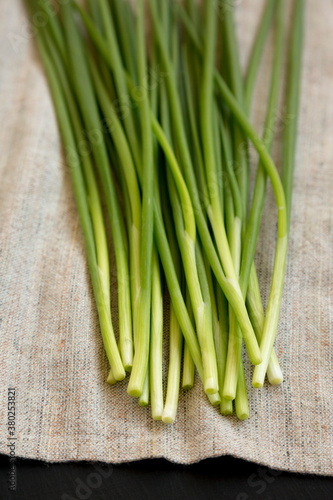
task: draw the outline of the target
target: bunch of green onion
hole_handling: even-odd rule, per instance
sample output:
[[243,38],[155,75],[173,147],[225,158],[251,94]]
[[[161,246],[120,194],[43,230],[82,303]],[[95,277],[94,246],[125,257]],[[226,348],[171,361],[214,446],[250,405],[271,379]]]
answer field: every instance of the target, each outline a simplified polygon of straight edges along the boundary
[[[193,387],[196,368],[210,403],[219,407],[223,415],[235,413],[241,420],[250,416],[242,353],[243,339],[249,359],[254,366],[252,386],[263,387],[266,374],[271,384],[281,384],[283,377],[273,345],[276,336],[285,269],[289,229],[300,83],[304,0],[294,0],[289,47],[285,44],[285,0],[267,0],[244,78],[240,66],[232,5],[230,1],[207,0],[199,4],[194,0],[181,3],[174,0],[137,0],[134,10],[127,0],[87,0],[84,7],[74,1],[26,0],[33,24],[38,22],[36,40],[50,86],[72,180],[86,246],[88,262],[104,345],[110,368],[107,381],[112,385],[129,374],[127,390],[143,406],[150,404],[153,419],[172,424],[176,417],[180,385],[187,390]],[[267,310],[264,315],[254,259],[268,176],[276,198],[278,225],[273,275]],[[274,54],[264,136],[260,138],[249,120],[253,92],[263,50],[271,27],[275,35]],[[285,47],[288,53],[286,119],[284,123],[282,177],[270,156]],[[117,268],[119,339],[115,334],[111,308],[109,251],[101,199],[106,203]],[[167,382],[164,386],[162,344],[166,314],[164,310],[165,282],[171,301],[169,319],[169,359]],[[249,147],[251,142],[260,158],[251,202],[249,207]]]

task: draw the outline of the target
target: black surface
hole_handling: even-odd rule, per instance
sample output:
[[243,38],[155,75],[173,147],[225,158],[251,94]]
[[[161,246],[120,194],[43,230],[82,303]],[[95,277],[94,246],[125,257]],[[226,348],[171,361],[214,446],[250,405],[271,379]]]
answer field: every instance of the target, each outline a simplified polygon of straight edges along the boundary
[[49,464],[32,460],[16,459],[16,492],[8,491],[8,480],[9,462],[7,456],[0,456],[0,499],[39,500],[95,500],[145,500],[156,499],[160,500],[213,499],[252,500],[310,499],[333,500],[333,479],[329,477],[303,475],[272,470],[262,466],[229,457],[210,459],[188,466],[176,465],[162,459],[149,460],[119,465],[93,464],[84,462],[59,464]]

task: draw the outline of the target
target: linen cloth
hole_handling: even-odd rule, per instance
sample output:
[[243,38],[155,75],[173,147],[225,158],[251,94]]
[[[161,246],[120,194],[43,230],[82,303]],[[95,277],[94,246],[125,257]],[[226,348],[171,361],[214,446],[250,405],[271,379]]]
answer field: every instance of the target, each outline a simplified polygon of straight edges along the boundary
[[[190,392],[181,391],[176,424],[169,426],[152,420],[149,408],[143,409],[126,392],[126,381],[111,387],[106,384],[108,366],[102,343],[87,265],[83,238],[68,170],[65,163],[50,94],[33,37],[28,29],[23,2],[0,0],[0,232],[0,385],[2,393],[0,411],[0,452],[7,454],[7,387],[16,387],[16,455],[54,462],[74,460],[95,460],[114,463],[156,457],[186,464],[206,458],[227,454],[285,470],[330,475],[333,471],[332,287],[333,247],[332,235],[333,159],[333,68],[331,50],[333,42],[333,11],[331,0],[307,0],[305,41],[290,243],[278,335],[275,346],[285,378],[280,387],[265,386],[259,391],[251,387],[252,367],[245,361],[251,417],[245,423],[222,415],[208,403],[198,379]],[[276,211],[272,188],[268,187],[256,261],[263,298],[266,305],[272,272],[275,245]],[[242,64],[244,69],[264,4],[262,0],[238,0],[236,17]],[[274,39],[272,35],[268,41],[257,84],[251,118],[258,131],[262,133],[267,100]],[[282,91],[273,156],[280,169],[284,100]],[[111,254],[113,302],[113,315],[115,319],[115,261]],[[257,156],[251,151],[252,187]],[[168,323],[165,328],[166,357]]]

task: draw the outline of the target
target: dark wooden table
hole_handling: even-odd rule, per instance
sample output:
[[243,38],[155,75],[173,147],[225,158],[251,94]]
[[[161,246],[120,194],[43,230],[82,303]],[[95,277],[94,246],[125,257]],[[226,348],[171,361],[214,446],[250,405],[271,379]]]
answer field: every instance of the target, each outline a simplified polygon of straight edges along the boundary
[[173,464],[163,459],[142,461],[117,465],[97,464],[82,462],[77,463],[51,464],[33,460],[16,459],[16,474],[17,484],[15,493],[8,490],[8,476],[9,466],[8,457],[0,455],[0,499],[39,500],[132,500],[175,500],[196,499],[201,500],[216,499],[249,500],[255,499],[284,500],[305,500],[310,499],[333,500],[333,478],[297,474],[271,470],[266,467],[229,457],[210,459],[188,466]]

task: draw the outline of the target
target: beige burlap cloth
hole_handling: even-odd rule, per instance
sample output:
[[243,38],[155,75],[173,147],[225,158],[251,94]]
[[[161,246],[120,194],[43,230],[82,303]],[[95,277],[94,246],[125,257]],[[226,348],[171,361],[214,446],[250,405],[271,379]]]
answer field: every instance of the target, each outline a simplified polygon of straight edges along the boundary
[[[105,383],[108,367],[102,344],[87,266],[83,239],[68,170],[64,163],[56,121],[46,81],[33,39],[29,33],[23,2],[0,0],[0,229],[0,385],[1,389],[0,426],[0,452],[7,453],[7,387],[16,387],[16,455],[49,461],[96,460],[116,463],[151,457],[163,457],[179,463],[191,463],[208,457],[229,454],[280,469],[329,475],[333,473],[332,286],[333,250],[332,229],[333,172],[333,73],[332,50],[333,9],[331,0],[307,0],[305,49],[289,254],[276,350],[285,376],[284,385],[256,390],[251,387],[251,367],[246,363],[251,417],[245,422],[223,417],[208,403],[198,379],[190,393],[181,392],[176,423],[171,426],[152,421],[149,409],[139,408],[137,401],[127,395],[125,381],[112,388]],[[270,186],[256,259],[263,297],[266,304],[272,270],[276,217],[274,198]],[[263,4],[262,0],[237,0],[237,19],[242,61],[245,65]],[[273,43],[272,37],[267,46],[259,77],[251,119],[261,133],[264,119]],[[277,164],[281,165],[281,128],[284,102],[281,98],[276,138],[273,154]],[[256,158],[252,155],[254,170]]]

